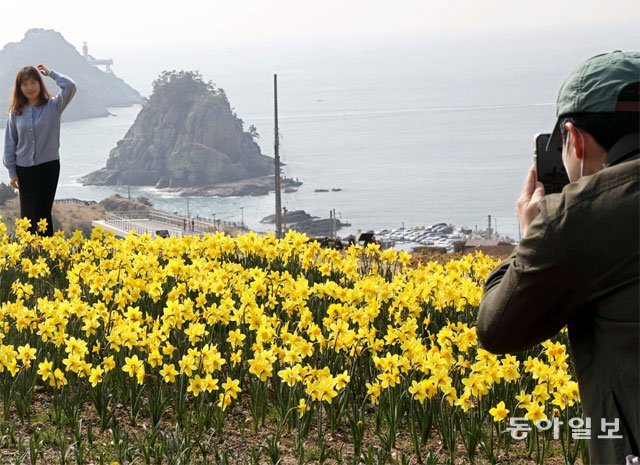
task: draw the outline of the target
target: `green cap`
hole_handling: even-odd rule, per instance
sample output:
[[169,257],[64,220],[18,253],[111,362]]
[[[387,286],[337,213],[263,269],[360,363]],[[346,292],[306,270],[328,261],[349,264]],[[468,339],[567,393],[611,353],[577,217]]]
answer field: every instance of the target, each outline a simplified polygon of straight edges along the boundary
[[[615,51],[613,52],[594,56],[581,64],[570,74],[559,90],[556,107],[556,116],[560,117],[573,113],[605,113],[625,110],[618,107],[618,97],[621,91],[628,85],[640,82],[640,52],[629,52]],[[561,144],[560,125],[559,118],[549,140],[548,147]]]

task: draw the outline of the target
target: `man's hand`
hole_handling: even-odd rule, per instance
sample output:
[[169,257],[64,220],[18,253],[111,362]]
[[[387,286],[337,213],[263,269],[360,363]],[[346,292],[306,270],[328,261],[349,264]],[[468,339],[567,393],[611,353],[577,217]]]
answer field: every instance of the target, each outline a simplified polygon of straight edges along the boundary
[[16,188],[14,189],[19,189],[19,185],[18,178],[16,177],[11,177],[10,179],[10,183],[11,187]]
[[538,181],[535,166],[531,166],[526,178],[521,195],[518,200],[516,206],[516,210],[520,223],[522,234],[522,238],[526,236],[529,225],[539,213],[538,203],[545,194],[544,187],[542,183]]

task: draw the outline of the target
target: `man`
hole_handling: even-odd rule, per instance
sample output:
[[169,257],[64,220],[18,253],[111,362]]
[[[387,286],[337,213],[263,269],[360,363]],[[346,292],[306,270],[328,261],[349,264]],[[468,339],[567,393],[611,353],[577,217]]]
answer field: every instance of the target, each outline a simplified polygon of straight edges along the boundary
[[[559,91],[556,112],[558,119],[549,143],[562,145],[563,164],[571,181],[560,194],[546,195],[533,167],[529,172],[517,207],[523,238],[513,254],[493,271],[487,280],[478,315],[477,335],[484,348],[495,353],[508,353],[527,349],[553,336],[566,325],[568,329],[572,356],[577,374],[584,416],[592,420],[592,432],[589,447],[591,463],[624,464],[628,455],[639,455],[640,428],[639,375],[640,356],[639,327],[640,204],[639,199],[639,109],[640,53],[615,52],[594,57],[581,64],[567,79]],[[597,438],[616,428],[615,421],[619,429],[611,435],[622,437],[617,439]]]

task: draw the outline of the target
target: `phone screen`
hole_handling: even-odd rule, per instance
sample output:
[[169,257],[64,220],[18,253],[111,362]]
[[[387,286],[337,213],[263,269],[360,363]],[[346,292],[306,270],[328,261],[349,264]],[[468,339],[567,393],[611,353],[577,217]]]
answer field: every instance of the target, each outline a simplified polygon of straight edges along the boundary
[[535,139],[535,151],[536,167],[538,180],[544,184],[545,194],[557,193],[561,192],[564,186],[569,183],[568,177],[562,161],[562,153],[560,148],[552,148],[547,152],[547,144],[551,134],[538,134]]

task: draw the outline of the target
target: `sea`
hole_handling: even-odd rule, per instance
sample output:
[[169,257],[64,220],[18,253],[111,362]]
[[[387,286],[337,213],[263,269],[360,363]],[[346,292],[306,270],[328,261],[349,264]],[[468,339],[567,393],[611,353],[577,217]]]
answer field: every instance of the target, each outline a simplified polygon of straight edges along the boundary
[[[538,133],[551,131],[555,121],[554,105],[557,89],[574,65],[594,54],[591,49],[559,50],[550,55],[540,48],[524,57],[520,50],[503,48],[496,44],[473,49],[459,47],[447,50],[427,44],[411,47],[316,53],[312,50],[291,57],[281,54],[278,59],[249,61],[237,56],[193,57],[193,63],[168,62],[186,69],[199,69],[205,79],[224,89],[237,115],[244,121],[245,128],[253,124],[261,135],[257,141],[265,155],[274,156],[274,74],[278,73],[278,98],[280,154],[286,176],[303,182],[297,192],[282,194],[282,206],[327,219],[334,209],[339,220],[352,224],[338,232],[342,236],[360,231],[419,227],[442,222],[474,229],[485,229],[489,221],[501,236],[519,240],[519,227],[514,207],[528,169],[533,163],[533,138]],[[275,194],[253,197],[187,197],[150,187],[124,186],[83,186],[76,179],[104,166],[111,150],[134,122],[142,107],[110,108],[113,116],[63,123],[61,138],[61,175],[56,197],[98,201],[113,194],[148,197],[157,209],[180,214],[243,222],[257,231],[274,230],[259,220],[275,211]],[[148,96],[155,71],[126,80]],[[0,170],[0,182],[8,182],[7,170]]]

